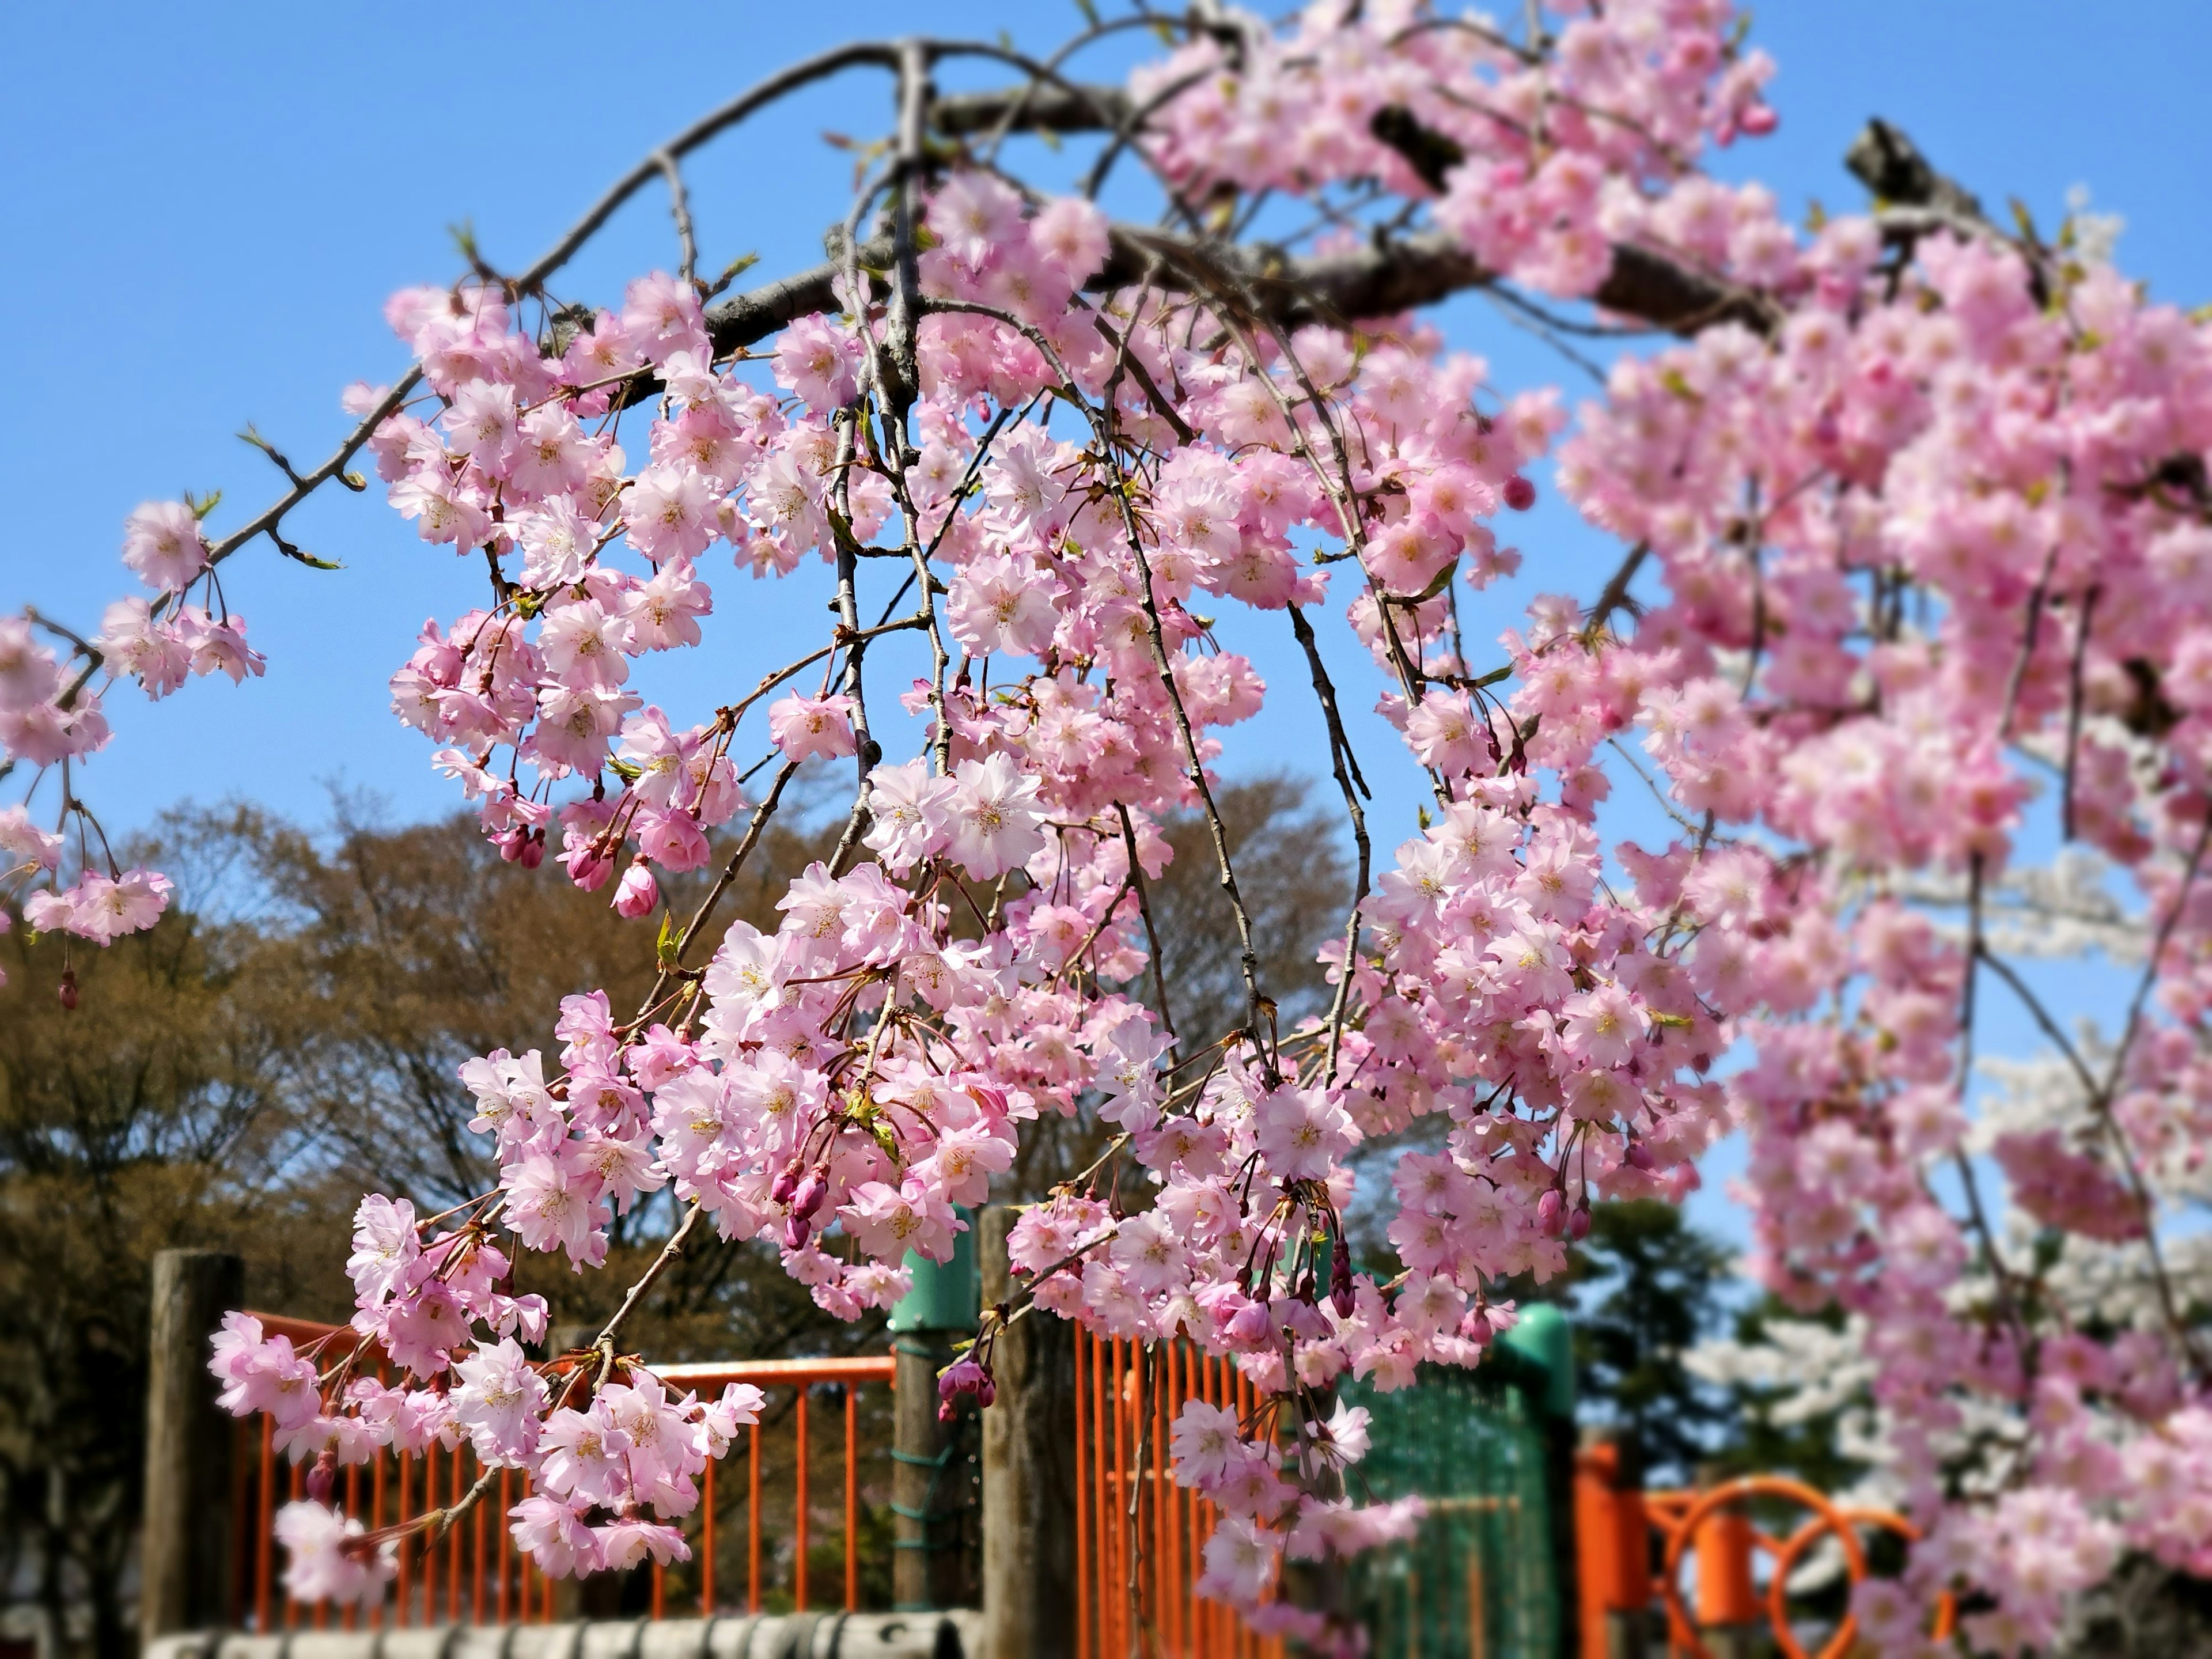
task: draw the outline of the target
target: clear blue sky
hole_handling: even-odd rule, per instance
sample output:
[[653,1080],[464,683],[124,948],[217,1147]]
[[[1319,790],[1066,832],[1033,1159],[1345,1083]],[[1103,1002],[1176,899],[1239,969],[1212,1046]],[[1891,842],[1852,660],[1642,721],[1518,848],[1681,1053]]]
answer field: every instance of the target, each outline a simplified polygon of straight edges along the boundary
[[[319,458],[343,429],[338,389],[403,367],[379,308],[395,287],[453,274],[447,225],[471,219],[489,257],[511,269],[533,257],[610,179],[697,112],[771,67],[855,33],[911,27],[916,8],[866,0],[834,8],[663,2],[645,13],[564,3],[516,8],[289,5],[42,7],[14,14],[10,94],[0,108],[9,233],[0,284],[20,394],[0,404],[0,451],[15,520],[0,558],[0,609],[31,601],[87,626],[128,580],[116,559],[120,520],[143,498],[224,487],[231,511],[265,501],[275,475],[230,435],[249,419],[298,459]],[[2192,301],[2212,294],[2202,197],[2212,132],[2195,118],[2212,52],[2184,7],[1778,0],[1758,9],[1753,36],[1779,59],[1780,134],[1724,159],[1771,182],[1787,207],[1856,202],[1836,158],[1867,113],[1884,112],[1993,203],[2017,193],[2048,223],[2077,181],[2129,220],[2123,258],[2160,293]],[[316,574],[258,550],[231,565],[228,591],[271,666],[243,691],[201,682],[157,708],[125,690],[112,702],[118,737],[86,778],[104,813],[127,829],[181,796],[249,795],[313,822],[333,777],[383,794],[400,817],[446,811],[453,798],[427,767],[427,745],[390,720],[382,684],[427,614],[452,615],[480,588],[446,553],[424,548],[378,500],[333,496],[298,518],[298,536],[347,569]],[[820,139],[828,129],[873,134],[884,117],[880,79],[858,74],[726,140],[692,171],[706,258],[757,249],[768,272],[809,260],[841,201],[851,162]],[[649,687],[692,708],[755,675],[792,619],[811,624],[816,603],[721,574],[719,648]],[[1502,627],[1533,591],[1586,587],[1613,555],[1559,512],[1519,520],[1529,574],[1493,609]],[[672,258],[664,202],[656,190],[643,195],[569,277],[570,293],[611,299],[624,275]],[[1076,20],[1073,5],[975,1],[927,9],[932,29],[1049,44]],[[1492,357],[1506,383],[1577,377],[1477,301],[1450,313],[1456,337]],[[1310,714],[1289,699],[1244,754],[1247,764],[1304,764],[1315,750]],[[1252,648],[1279,681],[1296,667],[1271,633]]]
[[[116,554],[122,518],[140,500],[223,487],[222,525],[270,499],[274,474],[230,435],[249,421],[301,462],[320,459],[344,429],[337,396],[353,379],[390,380],[404,364],[380,313],[393,289],[454,274],[447,225],[471,220],[489,258],[509,270],[527,263],[612,178],[695,116],[773,67],[848,37],[914,27],[1052,45],[1077,21],[1060,0],[811,7],[665,0],[647,9],[592,6],[155,5],[19,8],[9,19],[11,80],[0,118],[9,230],[0,281],[16,395],[0,401],[0,472],[15,516],[0,556],[0,611],[32,602],[86,628],[129,582]],[[2199,115],[2211,56],[2197,9],[2165,0],[2122,8],[2033,0],[1775,0],[1759,8],[1753,37],[1779,60],[1780,133],[1723,158],[1723,172],[1766,179],[1794,216],[1809,198],[1857,205],[1839,155],[1868,114],[1888,116],[1994,207],[2017,195],[2049,226],[2076,183],[2128,220],[2122,262],[2165,298],[2212,298],[2212,231],[2201,210],[2212,134]],[[331,495],[296,517],[294,535],[346,569],[317,574],[258,550],[228,567],[228,595],[270,661],[267,678],[240,690],[202,682],[157,708],[125,689],[111,702],[118,737],[83,782],[112,828],[131,830],[181,798],[251,797],[311,824],[324,817],[332,781],[375,793],[400,819],[452,811],[456,798],[428,769],[428,745],[390,719],[384,683],[426,616],[450,617],[481,595],[473,571],[422,544],[379,500]],[[842,211],[851,163],[823,133],[877,134],[887,118],[881,79],[863,74],[817,91],[723,143],[689,170],[706,264],[755,249],[767,274],[812,261],[822,228]],[[790,629],[819,629],[817,583],[766,586],[712,570],[720,613],[713,646],[645,683],[684,720],[782,659]],[[1584,532],[1547,494],[1518,529],[1528,573],[1488,608],[1491,632],[1512,622],[1532,592],[1593,592],[1618,551]],[[1321,738],[1280,629],[1231,640],[1291,692],[1247,735],[1237,767],[1312,767]],[[627,275],[673,260],[664,197],[647,191],[568,276],[568,294],[609,301]],[[1583,395],[1574,372],[1471,299],[1446,313],[1456,342],[1489,355],[1506,386],[1555,380]],[[1411,826],[1407,769],[1375,763],[1384,848]],[[1380,762],[1386,738],[1364,716],[1355,739]],[[1373,683],[1340,643],[1340,682]]]

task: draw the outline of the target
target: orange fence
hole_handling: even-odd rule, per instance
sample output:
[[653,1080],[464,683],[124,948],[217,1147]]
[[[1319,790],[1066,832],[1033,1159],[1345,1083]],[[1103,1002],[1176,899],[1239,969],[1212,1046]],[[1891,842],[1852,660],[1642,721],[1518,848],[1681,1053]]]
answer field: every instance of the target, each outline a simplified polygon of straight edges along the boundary
[[[1783,1659],[1809,1659],[1790,1624],[1788,1580],[1823,1537],[1833,1537],[1841,1551],[1849,1581],[1854,1586],[1868,1575],[1861,1528],[1890,1531],[1911,1541],[1919,1535],[1911,1522],[1889,1511],[1840,1507],[1804,1483],[1774,1476],[1745,1476],[1698,1492],[1643,1491],[1620,1485],[1617,1448],[1603,1444],[1577,1454],[1575,1492],[1583,1659],[1607,1659],[1608,1618],[1620,1613],[1645,1618],[1655,1599],[1666,1608],[1669,1652],[1678,1659],[1712,1659],[1700,1633],[1747,1630],[1765,1622]],[[1757,1528],[1745,1507],[1753,1498],[1781,1499],[1813,1511],[1810,1517],[1784,1539]],[[1855,1620],[1847,1613],[1818,1654],[1818,1659],[1844,1659],[1856,1639]],[[1934,1634],[1939,1640],[1951,1633],[1955,1611],[1948,1595],[1939,1605]],[[1680,1586],[1686,1559],[1694,1556],[1695,1613],[1685,1605]],[[1754,1554],[1760,1550],[1772,1557],[1763,1595],[1755,1583]],[[1659,1547],[1656,1573],[1653,1571],[1654,1534]]]
[[1077,1328],[1075,1333],[1078,1654],[1083,1659],[1281,1659],[1283,1643],[1250,1633],[1224,1604],[1194,1594],[1205,1545],[1218,1518],[1215,1505],[1175,1483],[1169,1473],[1169,1443],[1175,1418],[1186,1400],[1199,1399],[1250,1418],[1257,1405],[1255,1391],[1230,1363],[1181,1341],[1143,1346]]
[[[396,1577],[384,1604],[337,1614],[341,1628],[459,1623],[552,1622],[556,1616],[555,1585],[511,1540],[507,1511],[532,1491],[521,1472],[501,1469],[486,1498],[435,1542],[416,1534],[399,1544]],[[857,1611],[860,1596],[860,1448],[858,1389],[866,1383],[892,1384],[896,1361],[889,1354],[854,1358],[667,1364],[653,1370],[670,1387],[711,1395],[730,1382],[793,1390],[793,1600],[797,1612],[810,1607],[807,1556],[812,1507],[810,1390],[823,1383],[842,1387],[843,1607]],[[327,1605],[306,1606],[283,1596],[274,1558],[272,1522],[277,1506],[303,1495],[305,1468],[274,1452],[272,1423],[241,1423],[234,1509],[241,1529],[232,1623],[258,1632],[329,1626],[333,1615]],[[449,1452],[433,1443],[421,1455],[381,1452],[370,1463],[343,1468],[333,1496],[372,1532],[459,1501],[483,1471],[467,1444]],[[763,1586],[763,1425],[750,1429],[746,1455],[746,1611],[761,1611]],[[717,1463],[708,1462],[699,1505],[687,1522],[699,1572],[698,1612],[716,1611]],[[296,1347],[328,1338],[319,1357],[324,1368],[349,1348],[353,1334],[344,1328],[258,1314],[266,1334],[288,1336]],[[651,1616],[665,1613],[665,1569],[657,1563],[651,1568]],[[374,1373],[388,1382],[388,1366],[375,1359]]]

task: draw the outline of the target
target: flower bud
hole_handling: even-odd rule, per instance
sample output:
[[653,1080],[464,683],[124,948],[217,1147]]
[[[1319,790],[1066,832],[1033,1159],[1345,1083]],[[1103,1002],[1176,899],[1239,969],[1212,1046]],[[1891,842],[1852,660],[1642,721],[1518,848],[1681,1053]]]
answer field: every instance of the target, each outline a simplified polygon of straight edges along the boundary
[[531,833],[527,828],[517,826],[501,837],[498,842],[500,855],[504,862],[522,863],[531,843]]
[[1349,1319],[1354,1311],[1356,1301],[1348,1245],[1340,1232],[1335,1241],[1332,1259],[1330,1300],[1340,1318]]
[[1648,1146],[1639,1139],[1631,1137],[1627,1141],[1622,1159],[1629,1167],[1644,1171],[1650,1171],[1654,1166],[1655,1161]]
[[1545,1191],[1539,1201],[1536,1213],[1538,1228],[1545,1236],[1556,1237],[1563,1234],[1565,1224],[1565,1202],[1563,1194],[1558,1188]]
[[658,888],[652,873],[644,865],[633,862],[623,873],[612,902],[612,906],[619,915],[627,919],[635,919],[651,913],[658,900]]
[[1591,1216],[1586,1200],[1574,1208],[1569,1217],[1568,1231],[1573,1241],[1579,1242],[1587,1237],[1591,1227]]
[[791,1213],[796,1218],[809,1219],[818,1211],[827,1195],[828,1182],[824,1175],[819,1170],[808,1171],[799,1185],[791,1201]]
[[541,865],[546,850],[543,830],[536,830],[526,836],[521,850],[517,860],[526,870],[535,870]]
[[1505,506],[1516,512],[1528,510],[1535,502],[1536,494],[1534,484],[1524,477],[1517,474],[1508,478],[1503,487],[1502,498]]
[[785,1248],[793,1251],[804,1250],[808,1243],[812,1231],[809,1221],[794,1214],[787,1218],[783,1236]]
[[614,866],[612,858],[587,843],[580,847],[573,847],[562,855],[561,861],[568,870],[573,884],[585,891],[596,891],[605,884],[613,873]]
[[60,977],[58,992],[61,1006],[66,1012],[74,1012],[78,1006],[79,997],[77,982],[73,969],[64,969]]
[[781,1205],[789,1205],[797,1189],[805,1169],[803,1160],[794,1156],[787,1164],[772,1186],[770,1195],[772,1202]]

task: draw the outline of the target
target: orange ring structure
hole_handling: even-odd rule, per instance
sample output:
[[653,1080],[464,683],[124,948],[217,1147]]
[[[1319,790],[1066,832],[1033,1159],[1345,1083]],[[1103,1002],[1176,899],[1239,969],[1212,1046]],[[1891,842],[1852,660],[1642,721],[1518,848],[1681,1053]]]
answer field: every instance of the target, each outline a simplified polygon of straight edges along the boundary
[[[1640,1500],[1646,1521],[1667,1539],[1662,1567],[1652,1587],[1667,1610],[1670,1650],[1687,1659],[1713,1659],[1684,1605],[1678,1581],[1684,1557],[1709,1539],[1733,1559],[1699,1562],[1699,1607],[1710,1614],[1709,1596],[1735,1615],[1747,1610],[1750,1588],[1748,1555],[1754,1546],[1775,1557],[1763,1608],[1783,1659],[1809,1659],[1790,1627],[1787,1601],[1789,1576],[1804,1555],[1822,1535],[1833,1534],[1842,1547],[1850,1583],[1856,1585],[1867,1577],[1866,1556],[1856,1530],[1862,1526],[1882,1528],[1917,1541],[1920,1531],[1901,1516],[1883,1510],[1841,1507],[1803,1482],[1778,1476],[1755,1475],[1738,1478],[1698,1493],[1621,1494],[1631,1502]],[[1740,1519],[1734,1528],[1724,1526],[1730,1508],[1759,1496],[1782,1498],[1812,1510],[1813,1516],[1784,1540],[1759,1531]],[[1856,1638],[1855,1616],[1848,1611],[1817,1659],[1845,1659]],[[1939,1601],[1933,1633],[1939,1640],[1950,1634],[1955,1621],[1955,1603],[1948,1593]]]

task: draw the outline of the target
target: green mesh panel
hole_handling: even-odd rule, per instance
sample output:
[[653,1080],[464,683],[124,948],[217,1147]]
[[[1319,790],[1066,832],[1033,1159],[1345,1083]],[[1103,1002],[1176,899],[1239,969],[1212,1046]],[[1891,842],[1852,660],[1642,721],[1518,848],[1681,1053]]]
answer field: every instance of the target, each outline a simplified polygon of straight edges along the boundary
[[1545,1468],[1545,1437],[1528,1391],[1485,1366],[1480,1372],[1423,1365],[1415,1385],[1388,1395],[1351,1381],[1340,1386],[1341,1398],[1371,1413],[1370,1455],[1357,1467],[1354,1495],[1377,1500],[1418,1494],[1428,1501],[1429,1515],[1413,1540],[1358,1559],[1350,1587],[1354,1607],[1370,1635],[1372,1659],[1556,1659],[1559,1622]]

